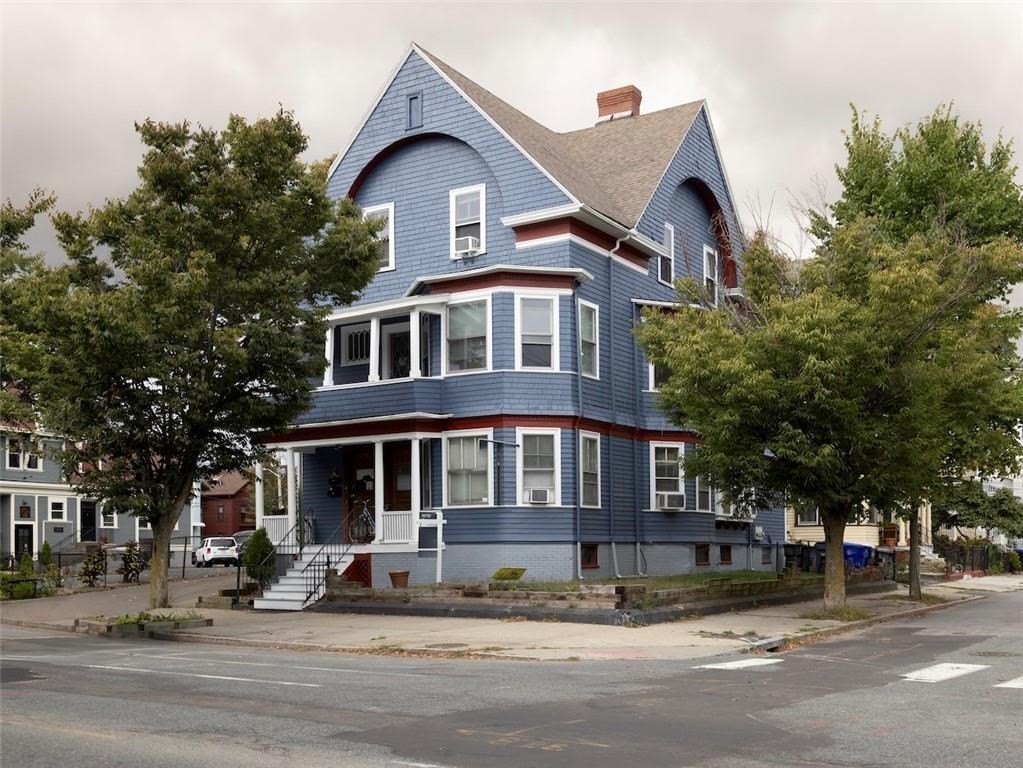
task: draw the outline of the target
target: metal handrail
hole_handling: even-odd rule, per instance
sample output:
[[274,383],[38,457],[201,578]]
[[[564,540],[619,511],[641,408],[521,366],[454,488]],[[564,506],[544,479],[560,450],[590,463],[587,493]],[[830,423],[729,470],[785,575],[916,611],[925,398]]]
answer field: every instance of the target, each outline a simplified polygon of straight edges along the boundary
[[[269,562],[277,556],[277,548],[283,543],[287,541],[291,535],[304,521],[300,518],[293,526],[286,531],[280,539],[276,542],[271,541],[271,549],[263,559],[252,568],[258,572]],[[244,567],[246,571],[247,584],[252,580],[249,576],[249,566],[242,563],[242,558],[238,556],[236,570],[236,588],[234,597],[232,599],[232,605],[236,605],[240,604],[241,598],[241,572]],[[300,537],[295,537],[298,542],[300,557],[304,545]],[[273,581],[278,581],[275,575]]]
[[[305,600],[307,601],[316,593],[325,581],[327,572],[331,566],[330,553],[324,562],[320,562],[320,557],[329,546],[340,547],[336,562],[344,558],[355,542],[344,542],[343,537],[345,522],[342,518],[342,521],[327,538],[306,566],[302,569],[302,573],[305,578],[306,591]],[[336,543],[332,540],[341,532],[341,543]]]
[[55,544],[51,546],[51,551],[56,552],[60,550],[71,540],[72,544],[80,542],[80,528],[75,527],[70,533]]

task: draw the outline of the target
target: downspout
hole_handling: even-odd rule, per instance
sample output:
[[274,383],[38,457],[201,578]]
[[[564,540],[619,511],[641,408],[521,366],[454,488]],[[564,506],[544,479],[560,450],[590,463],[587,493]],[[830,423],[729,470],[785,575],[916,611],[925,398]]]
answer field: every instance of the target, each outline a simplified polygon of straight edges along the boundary
[[[634,504],[634,527],[636,539],[635,544],[635,568],[637,576],[644,577],[648,575],[642,566],[643,558],[640,527],[641,521],[638,493],[634,493],[636,500]],[[641,394],[639,377],[640,365],[638,345],[636,346],[633,361],[633,390],[635,397],[634,422],[638,426],[640,422],[641,400]],[[634,490],[638,488],[640,473],[640,463],[637,442],[634,438],[632,442],[633,452],[633,462],[634,470],[633,474]]]
[[614,308],[613,273],[614,256],[626,238],[618,238],[608,257],[608,308],[610,335],[611,339],[610,348],[610,374],[611,394],[612,428],[609,432],[609,484],[609,534],[613,566],[615,578],[623,578],[619,568],[615,537],[615,491],[614,482],[615,472],[613,427],[617,422],[617,407],[615,377]]

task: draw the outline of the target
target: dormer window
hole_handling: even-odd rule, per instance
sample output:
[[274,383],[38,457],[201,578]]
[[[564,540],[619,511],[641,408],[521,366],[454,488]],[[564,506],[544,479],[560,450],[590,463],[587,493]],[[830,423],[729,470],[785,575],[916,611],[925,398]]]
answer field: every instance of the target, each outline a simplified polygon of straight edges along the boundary
[[661,256],[657,259],[658,271],[658,280],[664,284],[671,285],[674,278],[675,235],[674,228],[671,224],[665,222],[664,229],[663,244],[667,253]]
[[486,233],[484,224],[486,215],[485,185],[471,186],[450,191],[450,218],[451,258],[471,258],[484,252],[486,247]]

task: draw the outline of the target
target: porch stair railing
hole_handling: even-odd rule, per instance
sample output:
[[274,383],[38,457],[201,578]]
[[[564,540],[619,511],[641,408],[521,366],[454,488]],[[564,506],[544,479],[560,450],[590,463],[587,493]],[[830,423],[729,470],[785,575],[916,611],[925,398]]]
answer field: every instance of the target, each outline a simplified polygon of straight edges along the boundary
[[353,543],[343,541],[343,522],[331,533],[315,552],[303,551],[285,574],[277,579],[271,586],[264,590],[263,597],[253,600],[253,607],[258,610],[301,610],[322,598],[325,592],[326,577],[328,570],[335,568],[341,573],[355,560],[350,551]]

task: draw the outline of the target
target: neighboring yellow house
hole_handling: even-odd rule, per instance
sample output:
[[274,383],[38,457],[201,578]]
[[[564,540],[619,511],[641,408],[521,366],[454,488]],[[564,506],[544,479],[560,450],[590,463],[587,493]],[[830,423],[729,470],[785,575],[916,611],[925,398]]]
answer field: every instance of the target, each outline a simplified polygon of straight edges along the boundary
[[[816,508],[799,510],[790,507],[786,511],[786,541],[793,543],[806,543],[811,544],[825,541],[825,535]],[[878,510],[871,508],[865,511],[859,523],[851,523],[846,526],[844,538],[845,543],[854,543],[875,547],[883,545],[882,530]],[[931,522],[931,508],[929,503],[923,505],[920,510],[921,546],[928,547],[932,545]],[[891,525],[897,525],[898,531],[896,546],[909,546],[909,527],[907,521],[898,519]]]

